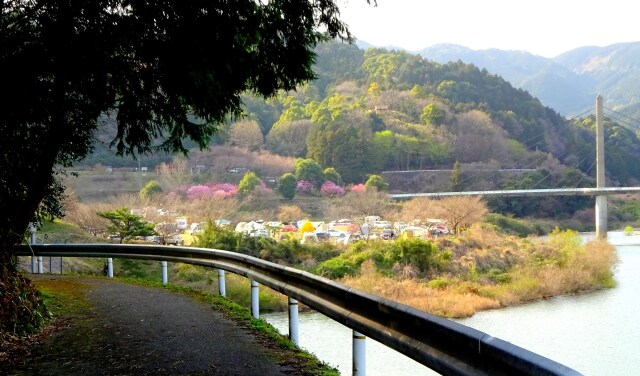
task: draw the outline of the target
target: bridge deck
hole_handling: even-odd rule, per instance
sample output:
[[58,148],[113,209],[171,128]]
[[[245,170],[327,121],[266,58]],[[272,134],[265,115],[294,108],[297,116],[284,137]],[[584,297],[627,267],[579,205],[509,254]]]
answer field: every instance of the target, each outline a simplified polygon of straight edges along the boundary
[[408,199],[416,197],[437,197],[460,196],[496,196],[509,197],[518,196],[522,197],[535,196],[563,195],[568,196],[593,196],[610,195],[630,193],[640,193],[640,187],[607,187],[603,188],[569,188],[547,189],[517,190],[502,190],[480,191],[456,192],[443,192],[421,193],[395,194],[388,195],[394,199]]

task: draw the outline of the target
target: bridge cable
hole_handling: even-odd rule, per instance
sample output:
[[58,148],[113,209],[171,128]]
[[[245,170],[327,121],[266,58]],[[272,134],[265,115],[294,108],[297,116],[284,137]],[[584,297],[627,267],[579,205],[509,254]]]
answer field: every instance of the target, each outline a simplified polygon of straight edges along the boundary
[[581,119],[583,119],[582,116],[588,113],[595,111],[595,107],[593,107],[581,113],[570,118],[567,118],[566,121],[570,122],[574,120]]
[[640,130],[640,125],[636,126],[628,123],[624,120],[614,117],[616,116],[607,115],[606,118],[610,120],[612,119],[615,120],[615,124],[620,126],[625,129],[634,133],[638,133],[638,130]]
[[640,128],[640,120],[630,116],[626,115],[622,113],[606,107],[604,107],[604,109],[620,116],[628,119],[632,121],[637,123],[636,128]]
[[[468,183],[468,182],[477,178],[483,173],[481,172],[472,173],[474,171],[462,171],[466,174],[466,178],[460,181],[460,184]],[[538,139],[544,139],[545,132],[543,131],[521,142],[523,144],[527,144],[532,141]],[[535,159],[534,160],[523,166],[516,167],[519,169],[525,169],[529,167],[540,163],[543,159],[539,161]],[[523,156],[520,160],[511,162],[513,166],[518,166],[521,162],[530,158],[530,156]],[[494,156],[494,160],[498,161],[504,157],[508,156],[507,152],[503,151],[501,154]],[[503,171],[497,171],[488,178],[494,181],[497,176],[503,173]],[[544,157],[546,159],[546,153]],[[533,144],[538,145],[539,143]]]

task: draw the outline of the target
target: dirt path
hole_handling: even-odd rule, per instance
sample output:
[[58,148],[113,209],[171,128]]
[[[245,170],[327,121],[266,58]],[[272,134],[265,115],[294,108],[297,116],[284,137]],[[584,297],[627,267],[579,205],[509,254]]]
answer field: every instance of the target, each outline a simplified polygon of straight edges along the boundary
[[186,296],[159,288],[144,287],[103,279],[97,280],[64,276],[37,276],[33,279],[65,280],[72,279],[86,288],[87,307],[64,328],[60,330],[36,347],[26,363],[9,370],[9,375],[258,375],[262,376],[301,374],[294,364],[278,364],[278,350],[265,346],[247,329],[242,328],[213,309]]

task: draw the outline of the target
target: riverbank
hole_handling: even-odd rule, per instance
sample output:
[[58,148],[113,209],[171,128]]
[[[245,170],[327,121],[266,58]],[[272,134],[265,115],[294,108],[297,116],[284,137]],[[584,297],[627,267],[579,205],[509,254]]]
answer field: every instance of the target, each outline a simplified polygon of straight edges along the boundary
[[341,283],[441,316],[451,318],[469,317],[479,311],[511,306],[562,295],[571,295],[614,287],[613,270],[618,261],[614,246],[605,241],[593,240],[584,245],[577,231],[556,231],[547,238],[519,238],[496,233],[489,228],[476,228],[459,237],[436,241],[438,252],[451,255],[446,265],[438,269],[432,268],[426,278],[416,277],[410,265],[401,266],[398,274],[391,276],[381,271],[372,258],[363,262],[357,274],[339,279]]
[[[578,233],[573,231],[557,231],[545,238],[523,238],[504,234],[491,224],[476,225],[458,236],[447,236],[429,240],[367,241],[344,246],[325,244],[301,244],[295,241],[271,242],[257,242],[250,238],[253,243],[237,247],[240,251],[248,249],[267,260],[310,271],[371,293],[383,296],[434,314],[450,318],[468,317],[479,311],[510,306],[561,295],[574,294],[611,287],[615,284],[612,277],[617,260],[614,249],[606,242],[583,243]],[[216,270],[188,264],[170,264],[170,283],[214,293],[218,291]],[[115,275],[157,281],[162,278],[159,262],[121,259],[114,259]],[[228,297],[242,306],[250,307],[250,289],[247,279],[227,272],[226,290]],[[260,292],[261,308],[263,312],[282,311],[287,309],[287,297],[264,287]],[[95,259],[85,260],[65,259],[65,271],[80,273],[101,273],[104,261]],[[210,229],[221,233],[202,237],[199,246],[222,249],[231,249],[229,244],[208,244],[207,239],[231,238],[236,242],[244,241],[230,230]]]

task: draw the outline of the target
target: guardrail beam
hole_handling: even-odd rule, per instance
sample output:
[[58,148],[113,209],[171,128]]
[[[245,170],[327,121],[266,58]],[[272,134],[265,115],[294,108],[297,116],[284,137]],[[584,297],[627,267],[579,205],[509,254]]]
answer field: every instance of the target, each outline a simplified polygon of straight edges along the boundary
[[[548,375],[575,376],[581,373],[559,363],[477,330],[460,324],[375,295],[369,294],[313,274],[229,251],[172,246],[101,244],[44,244],[18,247],[16,255],[31,256],[33,251],[36,256],[91,257],[111,257],[179,262],[226,270],[251,279],[252,316],[259,317],[258,282],[263,284],[292,298],[345,325],[361,335],[371,338],[393,349],[444,375]],[[366,372],[364,366],[357,366],[354,370]]]

